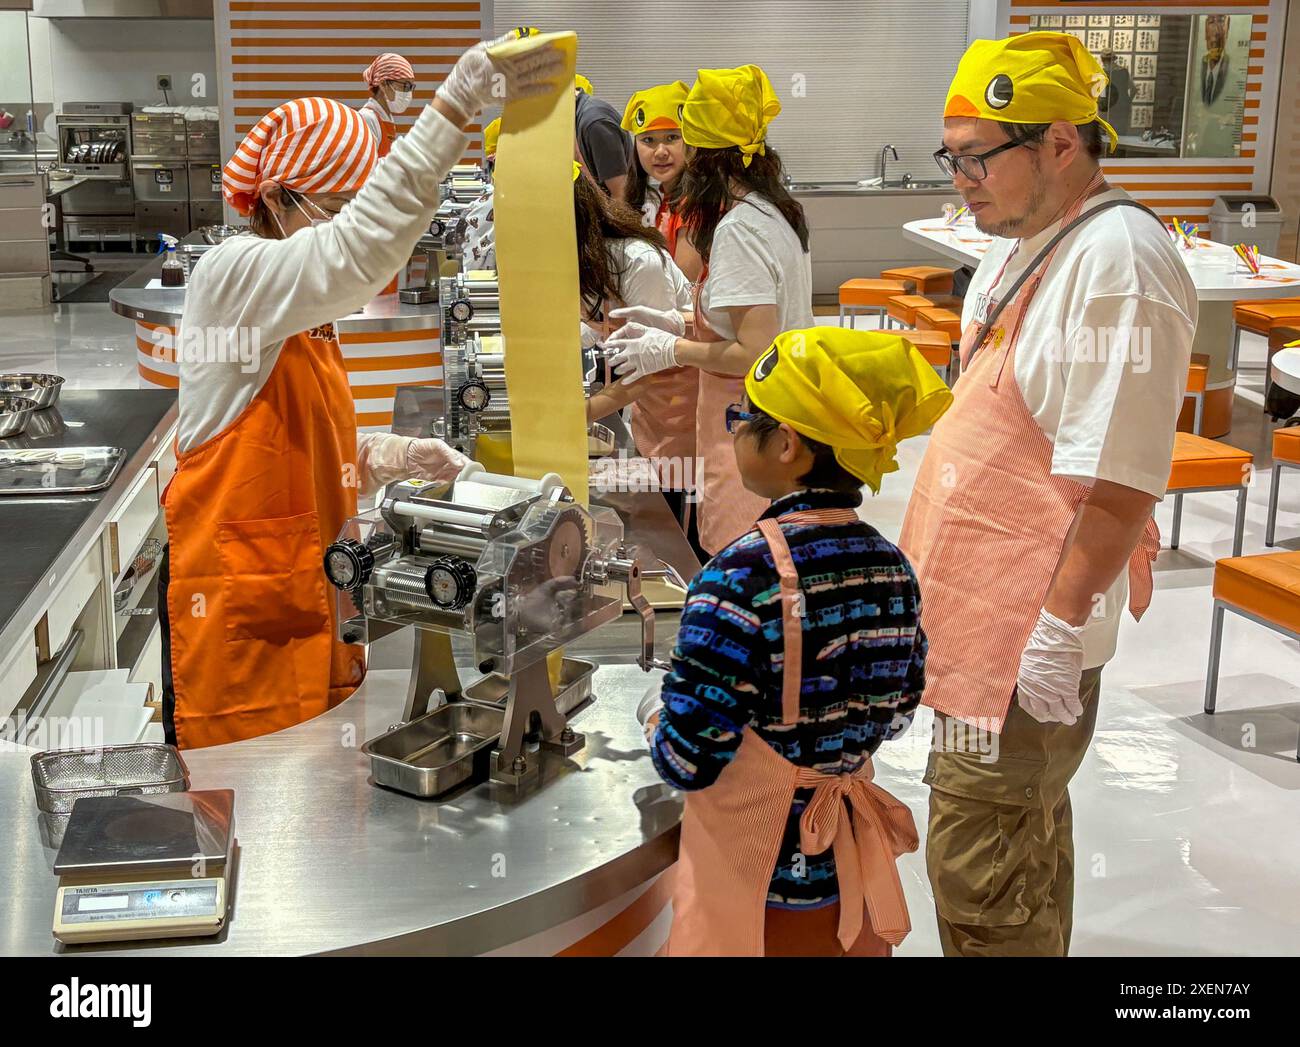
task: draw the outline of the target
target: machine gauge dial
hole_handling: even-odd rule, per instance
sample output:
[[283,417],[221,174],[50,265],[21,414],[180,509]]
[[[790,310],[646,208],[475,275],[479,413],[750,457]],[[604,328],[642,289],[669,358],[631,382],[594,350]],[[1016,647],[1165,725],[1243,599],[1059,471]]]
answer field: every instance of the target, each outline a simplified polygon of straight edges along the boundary
[[464,323],[472,319],[474,312],[473,304],[467,299],[458,299],[451,304],[450,311],[452,318],[458,322]]
[[440,219],[435,218],[430,222],[429,233],[434,236],[442,236],[446,230],[444,222]]
[[335,587],[347,591],[353,591],[360,588],[369,578],[374,565],[374,557],[372,551],[360,542],[353,539],[344,539],[331,544],[326,550],[324,556],[324,568],[327,578]]
[[457,610],[466,606],[474,594],[477,580],[477,573],[474,567],[466,561],[453,557],[443,557],[433,562],[426,571],[425,586],[428,595],[437,607],[447,610]]
[[467,382],[460,386],[457,393],[457,401],[464,410],[477,413],[483,411],[490,403],[491,395],[487,386],[481,381],[474,380]]

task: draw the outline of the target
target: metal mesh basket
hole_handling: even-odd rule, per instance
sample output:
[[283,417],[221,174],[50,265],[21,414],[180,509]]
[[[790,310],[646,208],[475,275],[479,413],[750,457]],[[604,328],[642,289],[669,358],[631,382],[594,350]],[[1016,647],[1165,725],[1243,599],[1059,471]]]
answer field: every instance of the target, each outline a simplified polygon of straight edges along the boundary
[[56,750],[35,754],[31,759],[31,772],[38,810],[48,814],[69,814],[76,799],[86,796],[137,795],[186,791],[189,785],[188,771],[175,746],[155,743],[137,744],[86,749]]

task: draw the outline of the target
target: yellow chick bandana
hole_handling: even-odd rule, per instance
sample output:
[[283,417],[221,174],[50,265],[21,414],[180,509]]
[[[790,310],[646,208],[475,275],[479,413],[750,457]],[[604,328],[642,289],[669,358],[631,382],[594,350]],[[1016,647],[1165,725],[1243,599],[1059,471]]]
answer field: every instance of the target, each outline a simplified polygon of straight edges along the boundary
[[1032,32],[999,40],[975,40],[960,61],[946,100],[944,117],[973,117],[1011,123],[1032,124],[1066,121],[1077,126],[1099,121],[1111,139],[1111,152],[1119,142],[1115,130],[1099,116],[1098,100],[1110,80],[1097,60],[1076,37],[1061,32]]
[[635,93],[627,103],[621,125],[624,130],[634,135],[660,130],[681,129],[683,108],[690,91],[688,85],[681,80],[670,84],[658,85]]
[[513,28],[510,32],[517,39],[523,39],[541,35],[541,30],[536,27],[522,26]]
[[684,142],[695,147],[718,149],[737,146],[744,155],[744,166],[749,166],[755,153],[765,155],[765,139],[768,126],[781,111],[781,105],[766,74],[757,65],[747,65],[733,69],[702,69],[683,106],[682,125]]
[[485,156],[492,157],[496,155],[501,127],[501,118],[495,118],[484,127],[483,131]]
[[573,169],[572,180],[576,183],[580,177],[582,166],[579,161],[573,161]]
[[948,409],[953,399],[951,391],[914,345],[897,335],[826,326],[786,332],[778,336],[769,349],[759,357],[745,378],[745,389],[751,404],[809,438],[833,447],[838,463],[878,493],[883,475],[897,470],[896,451],[899,441],[923,433]]
[[594,95],[594,89],[590,80],[581,74],[575,74],[575,87],[579,90],[588,95]]

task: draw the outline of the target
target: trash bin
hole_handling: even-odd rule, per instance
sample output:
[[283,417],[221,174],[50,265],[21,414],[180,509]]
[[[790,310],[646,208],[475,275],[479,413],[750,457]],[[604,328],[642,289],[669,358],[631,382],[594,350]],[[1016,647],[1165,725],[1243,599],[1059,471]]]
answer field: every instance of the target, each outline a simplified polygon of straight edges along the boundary
[[1262,254],[1276,256],[1285,216],[1275,198],[1262,194],[1229,194],[1216,197],[1210,211],[1211,238],[1216,241],[1231,245],[1242,243],[1257,245]]

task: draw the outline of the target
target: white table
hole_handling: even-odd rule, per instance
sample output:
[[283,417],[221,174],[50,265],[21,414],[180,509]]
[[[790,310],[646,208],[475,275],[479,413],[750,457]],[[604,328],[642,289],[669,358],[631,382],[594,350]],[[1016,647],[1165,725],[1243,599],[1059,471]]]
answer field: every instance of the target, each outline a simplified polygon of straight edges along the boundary
[[[1266,256],[1261,258],[1262,271],[1258,277],[1238,270],[1238,260],[1231,246],[1198,238],[1196,249],[1178,251],[1198,290],[1199,314],[1193,353],[1205,356],[1209,366],[1204,407],[1203,434],[1214,438],[1230,431],[1235,372],[1233,366],[1233,303],[1242,299],[1300,297],[1300,266]],[[903,225],[903,236],[959,263],[978,265],[993,239],[979,232],[971,219],[964,219],[952,227],[945,227],[941,217],[908,222]]]
[[1272,381],[1284,389],[1300,396],[1300,348],[1284,348],[1277,351],[1272,358],[1271,367],[1271,373]]

